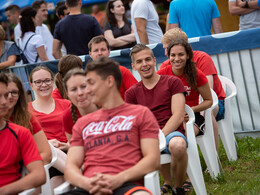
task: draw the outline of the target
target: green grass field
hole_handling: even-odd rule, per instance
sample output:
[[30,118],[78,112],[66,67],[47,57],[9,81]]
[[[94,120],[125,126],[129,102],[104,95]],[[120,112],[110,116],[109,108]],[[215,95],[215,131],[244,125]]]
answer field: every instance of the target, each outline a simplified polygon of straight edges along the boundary
[[[256,195],[260,194],[260,138],[254,139],[250,137],[245,138],[237,139],[238,149],[238,157],[237,161],[229,162],[222,144],[220,142],[219,153],[220,161],[221,161],[223,169],[217,180],[212,180],[208,173],[204,173],[204,178],[208,195],[209,194],[216,195],[222,194],[247,195]],[[201,155],[201,161],[203,172],[206,168],[205,163]],[[186,194],[190,195],[196,194],[194,190],[190,191],[190,192]]]

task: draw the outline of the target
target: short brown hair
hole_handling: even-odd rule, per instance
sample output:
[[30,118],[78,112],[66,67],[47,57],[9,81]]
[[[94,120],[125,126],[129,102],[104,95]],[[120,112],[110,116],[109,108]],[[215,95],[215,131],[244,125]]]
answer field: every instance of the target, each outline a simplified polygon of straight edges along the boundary
[[161,40],[162,43],[165,44],[170,44],[173,40],[178,39],[182,39],[188,42],[188,37],[185,32],[181,30],[182,29],[176,27],[176,28],[171,29],[166,32],[163,36]]
[[41,1],[37,0],[39,1],[35,1],[32,5],[31,7],[36,10],[37,13],[38,11],[43,3],[44,4],[47,6],[47,2],[44,0],[39,0]]
[[30,79],[30,83],[33,83],[33,79],[32,78],[34,73],[40,70],[44,70],[50,73],[51,75],[52,80],[54,77],[54,75],[52,71],[46,66],[42,64],[38,66],[37,66],[31,71],[29,79]]
[[8,83],[8,78],[6,74],[1,72],[0,73],[0,83],[2,83],[6,85],[7,87]]
[[74,7],[78,6],[78,5],[80,1],[81,0],[66,0],[66,3],[68,7]]
[[154,54],[153,52],[149,47],[142,43],[138,43],[140,44],[136,44],[132,49],[130,53],[131,59],[133,64],[134,62],[134,56],[135,54],[140,52],[141,51],[145,50],[149,50],[151,54],[151,55],[154,59]]
[[16,12],[20,13],[20,7],[14,4],[10,5],[9,6],[5,8],[5,12],[9,11],[13,13]]
[[92,71],[95,71],[101,78],[105,80],[108,76],[112,75],[114,77],[117,87],[118,91],[120,91],[120,88],[122,80],[122,76],[121,72],[119,68],[119,63],[107,57],[101,57],[99,58],[98,58],[94,61],[91,62],[87,64],[86,69],[86,74],[87,74]]
[[103,35],[98,35],[100,36],[96,36],[92,38],[88,44],[88,48],[91,53],[92,48],[92,44],[94,43],[97,44],[103,42],[105,42],[108,50],[110,49],[110,48],[109,44],[107,40]]

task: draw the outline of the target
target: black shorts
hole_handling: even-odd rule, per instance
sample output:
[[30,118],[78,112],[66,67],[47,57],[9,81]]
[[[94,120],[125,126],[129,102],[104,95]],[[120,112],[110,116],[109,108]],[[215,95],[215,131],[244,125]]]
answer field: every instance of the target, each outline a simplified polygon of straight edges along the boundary
[[[152,194],[149,190],[144,187],[131,182],[126,182],[128,183],[125,183],[120,187],[114,190],[113,195],[130,195],[134,193],[134,192],[141,191],[146,191],[150,193],[152,195]],[[76,189],[75,189],[65,193],[62,194],[64,195],[92,195],[84,189],[78,188]]]
[[195,120],[194,124],[199,130],[199,134],[196,136],[203,135],[204,135],[205,129],[205,118],[198,112],[196,112],[195,115]]
[[64,174],[57,169],[53,167],[52,166],[49,170],[50,179],[51,178],[55,176],[63,176]]

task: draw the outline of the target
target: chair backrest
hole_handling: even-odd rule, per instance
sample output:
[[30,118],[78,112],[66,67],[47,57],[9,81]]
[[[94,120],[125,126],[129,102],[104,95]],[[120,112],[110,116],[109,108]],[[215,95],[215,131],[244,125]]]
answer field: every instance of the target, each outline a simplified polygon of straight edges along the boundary
[[52,153],[52,159],[50,163],[44,166],[48,166],[49,169],[52,165],[53,167],[53,164],[56,162],[57,158],[57,153],[55,147],[51,144],[49,143],[50,148]]
[[159,131],[159,143],[160,151],[163,151],[166,147],[166,139],[164,135],[164,134],[160,128]]
[[[226,77],[219,75],[219,80],[220,78],[221,83],[226,95],[226,99],[227,97],[228,99],[236,95],[237,95],[237,89],[235,85],[231,80]],[[227,94],[228,88],[227,90],[227,86],[231,91],[231,93],[229,94]]]

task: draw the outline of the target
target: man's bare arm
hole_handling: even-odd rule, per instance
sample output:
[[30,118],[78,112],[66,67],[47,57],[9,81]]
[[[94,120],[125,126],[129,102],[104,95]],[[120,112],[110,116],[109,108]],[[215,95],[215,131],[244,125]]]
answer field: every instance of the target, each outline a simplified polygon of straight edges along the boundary
[[162,130],[165,136],[174,131],[183,123],[185,110],[185,97],[183,93],[179,93],[174,95],[173,94],[171,101],[171,107],[172,115],[167,122]]
[[62,42],[60,40],[56,39],[54,39],[53,42],[53,55],[55,59],[60,59],[62,57],[61,52]]
[[238,3],[236,2],[229,2],[229,9],[230,13],[232,16],[235,15],[242,15],[250,13],[254,11],[255,11],[255,9],[247,8],[242,8],[236,4]]
[[167,30],[179,27],[179,24],[178,23],[170,24],[168,22],[167,26]]
[[220,18],[215,18],[213,19],[212,20],[212,29],[213,27],[214,34],[221,33],[223,32],[221,24]]
[[149,44],[149,41],[148,36],[146,30],[147,20],[143,18],[135,18],[135,23],[137,31],[138,37],[139,35],[140,42],[145,44]]

